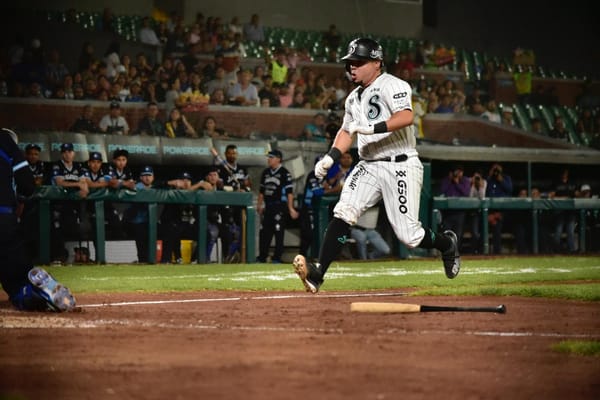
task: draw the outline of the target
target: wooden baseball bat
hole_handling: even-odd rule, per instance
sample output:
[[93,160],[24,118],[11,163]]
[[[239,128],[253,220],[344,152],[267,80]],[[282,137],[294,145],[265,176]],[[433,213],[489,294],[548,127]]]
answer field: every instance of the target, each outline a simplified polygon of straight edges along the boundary
[[489,312],[502,314],[506,313],[506,308],[504,305],[500,305],[493,307],[476,307],[454,306],[436,306],[401,303],[364,302],[353,302],[351,305],[351,311],[354,312],[381,313],[407,313],[430,312]]

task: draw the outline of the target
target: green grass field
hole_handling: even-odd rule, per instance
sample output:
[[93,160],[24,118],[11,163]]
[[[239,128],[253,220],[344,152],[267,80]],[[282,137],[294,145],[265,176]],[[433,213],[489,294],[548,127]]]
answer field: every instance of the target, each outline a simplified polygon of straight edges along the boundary
[[[430,259],[371,262],[334,262],[329,268],[322,291],[347,290],[364,291],[381,289],[410,288],[413,295],[456,295],[525,296],[600,301],[600,257],[572,257],[524,257],[464,259],[460,275],[455,280],[449,280],[445,277],[440,260]],[[299,291],[303,289],[291,266],[286,264],[210,264],[206,265],[79,265],[55,267],[48,267],[49,271],[76,293],[133,292],[145,292],[149,293],[204,290]]]

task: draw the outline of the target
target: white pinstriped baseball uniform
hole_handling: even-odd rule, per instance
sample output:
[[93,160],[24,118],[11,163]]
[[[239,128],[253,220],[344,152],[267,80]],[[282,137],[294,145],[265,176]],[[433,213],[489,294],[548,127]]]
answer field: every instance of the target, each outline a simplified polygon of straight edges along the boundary
[[[422,240],[425,232],[419,220],[420,195],[423,182],[423,167],[418,157],[414,132],[412,124],[399,130],[371,135],[357,134],[358,153],[361,159],[345,182],[340,198],[334,210],[334,216],[353,226],[365,210],[375,205],[383,198],[387,217],[398,239],[410,248],[416,247]],[[364,126],[388,120],[395,112],[412,109],[411,103],[412,91],[408,83],[387,73],[383,73],[365,88],[359,87],[353,90],[346,99],[342,129],[349,131],[349,125],[353,120]],[[392,161],[375,161],[390,158]],[[393,161],[397,156],[403,161]]]

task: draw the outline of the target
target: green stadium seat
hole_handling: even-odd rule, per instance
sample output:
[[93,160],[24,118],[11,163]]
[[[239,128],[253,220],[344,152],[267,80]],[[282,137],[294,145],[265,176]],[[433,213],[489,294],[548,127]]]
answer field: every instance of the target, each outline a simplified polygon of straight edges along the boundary
[[517,126],[526,131],[531,131],[531,122],[529,118],[528,114],[522,105],[517,103],[512,105],[514,118]]

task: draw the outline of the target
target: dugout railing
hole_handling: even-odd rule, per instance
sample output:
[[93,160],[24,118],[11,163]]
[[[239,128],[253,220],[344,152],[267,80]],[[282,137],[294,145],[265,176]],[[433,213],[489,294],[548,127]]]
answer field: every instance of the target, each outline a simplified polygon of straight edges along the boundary
[[432,228],[435,232],[439,219],[439,214],[445,210],[456,210],[477,211],[481,218],[483,253],[489,255],[489,236],[488,217],[490,210],[509,211],[530,211],[530,219],[518,223],[531,224],[531,236],[532,250],[535,255],[539,253],[539,222],[540,211],[549,210],[569,210],[579,213],[578,223],[579,249],[582,253],[586,251],[586,211],[600,209],[600,199],[588,198],[564,199],[538,199],[517,197],[491,198],[443,197],[432,197],[431,213]]
[[[540,211],[569,210],[579,213],[578,222],[579,251],[586,252],[586,233],[587,229],[586,210],[600,210],[600,199],[589,198],[567,199],[537,199],[517,197],[497,198],[486,198],[482,199],[462,197],[432,197],[422,192],[421,201],[421,220],[426,227],[428,223],[435,232],[438,228],[438,221],[442,221],[440,213],[445,210],[454,210],[477,211],[481,219],[481,236],[483,244],[483,253],[487,255],[490,251],[489,244],[490,235],[488,225],[488,217],[490,210],[515,211],[530,211],[530,219],[519,222],[525,224],[531,224],[531,235],[532,250],[534,254],[539,254],[539,239]],[[325,196],[318,201],[315,222],[315,233],[311,250],[314,257],[318,255],[319,246],[323,239],[325,229],[330,217],[330,207],[337,202],[339,196]],[[402,245],[398,244],[400,258],[407,258],[408,250]],[[423,217],[427,213],[430,217]]]
[[156,244],[157,240],[158,204],[188,204],[195,205],[198,211],[197,254],[197,259],[200,264],[207,262],[206,246],[207,242],[207,207],[211,205],[225,205],[243,207],[242,220],[242,235],[245,251],[242,255],[242,261],[254,262],[255,258],[256,236],[256,215],[253,203],[252,193],[219,191],[215,192],[149,189],[141,191],[100,189],[91,191],[85,199],[81,199],[77,193],[52,186],[42,186],[37,192],[35,197],[39,204],[39,257],[41,263],[46,264],[50,263],[50,245],[52,202],[61,201],[93,202],[95,214],[94,235],[96,249],[96,263],[106,263],[106,249],[104,201],[124,203],[148,203],[148,252],[148,263],[156,263]]

